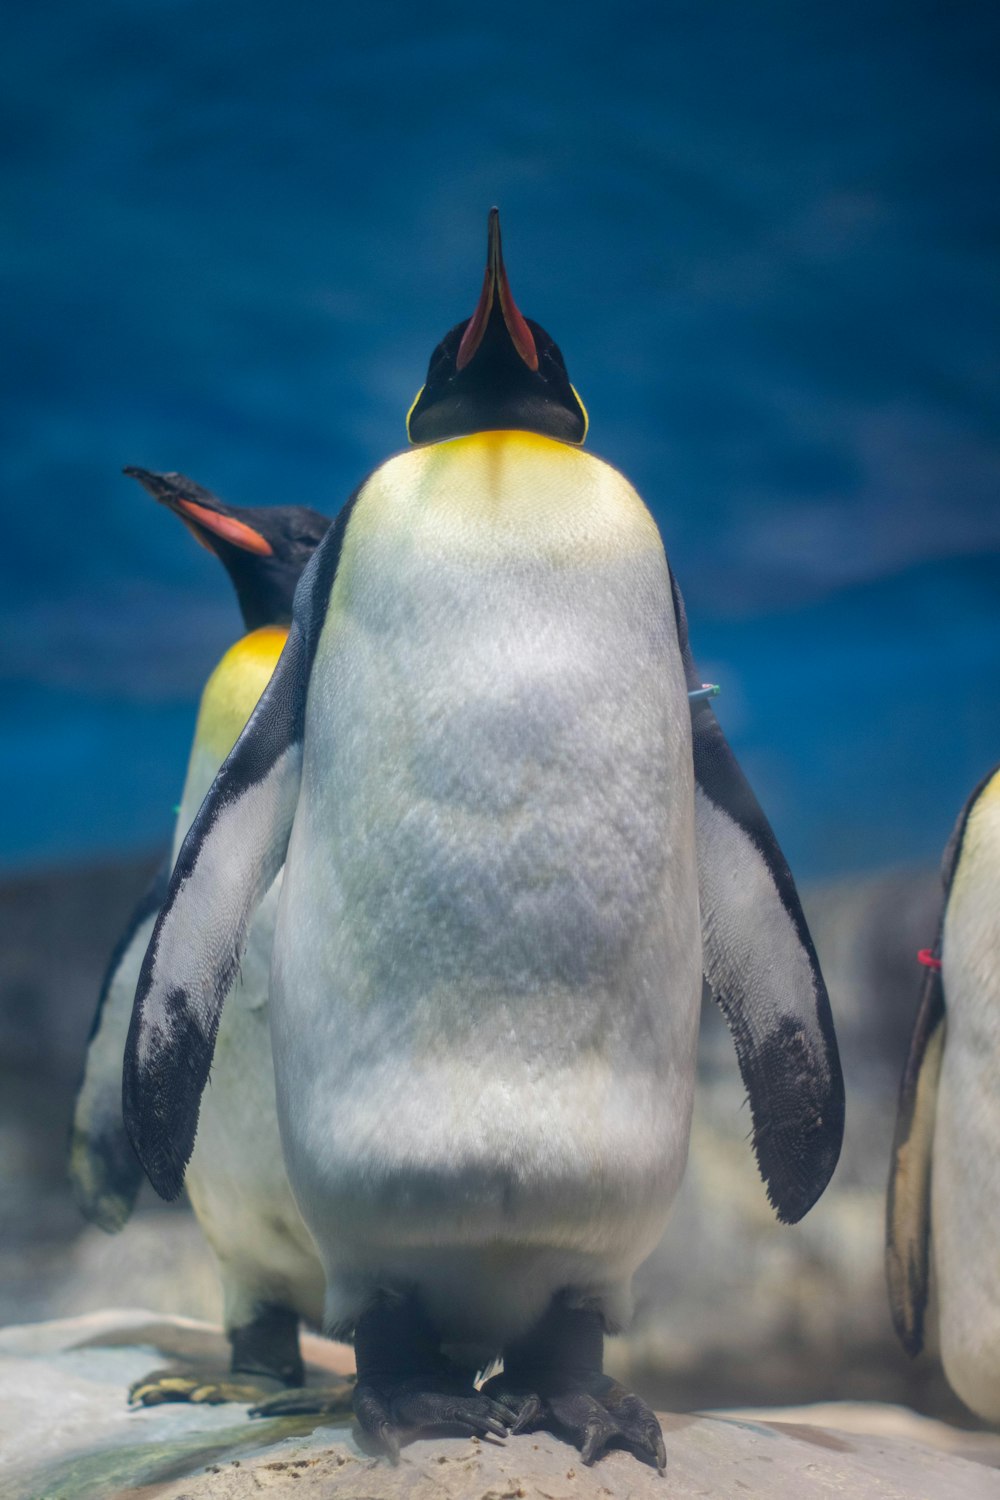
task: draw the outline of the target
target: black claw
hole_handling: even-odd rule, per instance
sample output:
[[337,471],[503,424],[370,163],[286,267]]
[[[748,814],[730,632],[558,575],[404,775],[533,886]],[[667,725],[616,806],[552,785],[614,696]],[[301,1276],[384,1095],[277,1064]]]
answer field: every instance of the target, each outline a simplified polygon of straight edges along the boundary
[[373,1387],[359,1384],[355,1387],[353,1405],[355,1416],[362,1431],[380,1451],[384,1453],[393,1465],[399,1462],[399,1438],[385,1402],[380,1394]]
[[512,1435],[519,1434],[529,1430],[539,1422],[543,1413],[543,1405],[539,1396],[532,1394],[524,1401],[516,1415],[510,1430]]
[[507,1436],[507,1423],[497,1418],[503,1414],[493,1401],[474,1392],[467,1395],[429,1390],[414,1391],[410,1390],[390,1396],[390,1408],[396,1425],[407,1430],[419,1430],[446,1427],[457,1427],[467,1435],[479,1436],[492,1435],[502,1439]]
[[594,1396],[587,1393],[578,1392],[569,1395],[551,1396],[548,1403],[552,1415],[558,1425],[566,1431],[579,1449],[583,1463],[589,1467],[604,1450],[609,1442],[621,1435],[619,1425]]
[[391,1423],[383,1421],[378,1428],[377,1439],[392,1466],[398,1466],[400,1459],[400,1450],[399,1435]]
[[666,1468],[666,1451],[659,1421],[644,1401],[615,1383],[602,1400],[616,1421],[622,1440],[641,1456],[648,1456],[662,1474]]
[[480,1399],[491,1416],[509,1428],[518,1415],[519,1404],[491,1394],[480,1393]]
[[512,1387],[506,1383],[503,1374],[492,1377],[484,1386],[481,1394],[492,1401],[499,1410],[502,1419],[506,1422],[511,1434],[522,1433],[537,1422],[543,1411],[542,1402],[536,1393]]

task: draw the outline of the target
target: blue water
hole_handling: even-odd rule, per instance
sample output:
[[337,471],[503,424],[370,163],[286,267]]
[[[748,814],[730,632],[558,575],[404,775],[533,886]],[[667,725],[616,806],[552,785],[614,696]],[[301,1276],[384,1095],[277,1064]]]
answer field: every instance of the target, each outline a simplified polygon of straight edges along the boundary
[[149,846],[169,830],[201,682],[238,623],[220,569],[118,469],[125,463],[183,470],[240,504],[301,500],[332,512],[371,466],[403,444],[403,416],[439,334],[471,310],[480,282],[486,207],[501,203],[511,278],[521,306],[555,335],[592,415],[590,447],[626,470],[655,511],[684,591],[704,672],[724,684],[718,710],[799,871],[817,875],[937,856],[964,793],[1000,753],[1000,504],[996,9],[986,5],[638,4],[279,6],[229,0],[96,0],[94,5],[8,5],[0,63],[0,351],[0,783],[6,792],[0,860],[8,868]]

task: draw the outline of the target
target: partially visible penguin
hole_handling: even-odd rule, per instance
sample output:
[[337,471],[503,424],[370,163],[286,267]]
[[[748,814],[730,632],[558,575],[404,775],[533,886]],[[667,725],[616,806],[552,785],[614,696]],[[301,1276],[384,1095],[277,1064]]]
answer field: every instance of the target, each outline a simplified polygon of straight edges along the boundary
[[920,955],[928,968],[901,1088],[888,1194],[886,1265],[893,1321],[906,1350],[914,1355],[921,1350],[932,1258],[937,1292],[941,1360],[950,1385],[967,1406],[989,1422],[1000,1423],[1000,768],[997,764],[974,789],[959,816],[943,858],[945,904],[935,948]]
[[[187,1188],[196,1216],[218,1260],[224,1295],[224,1324],[232,1346],[231,1371],[217,1377],[170,1371],[138,1383],[131,1396],[137,1401],[255,1399],[269,1392],[261,1377],[301,1385],[298,1326],[300,1316],[318,1325],[322,1315],[323,1275],[313,1242],[296,1208],[284,1172],[277,1126],[267,1007],[270,953],[280,877],[263,901],[252,926],[238,982],[219,1034],[212,1082],[202,1115],[199,1139],[187,1177]],[[166,505],[225,566],[236,592],[246,632],[223,656],[203,690],[171,858],[134,915],[114,954],[103,985],[75,1111],[69,1171],[82,1212],[110,1233],[119,1230],[130,1215],[142,1171],[126,1137],[121,1110],[121,1066],[139,968],[177,851],[211,783],[269,681],[288,634],[294,590],[304,566],[329,527],[328,518],[304,507],[235,508],[181,475],[127,469],[157,500]]]
[[[128,1131],[153,1185],[168,1199],[181,1191],[220,1015],[258,902],[285,863],[272,963],[271,1006],[279,1118],[290,1179],[325,1264],[327,1332],[354,1337],[358,1374],[354,1411],[367,1438],[393,1458],[406,1433],[435,1428],[499,1435],[540,1423],[566,1436],[587,1463],[621,1443],[662,1469],[665,1445],[653,1411],[603,1373],[603,1336],[629,1322],[632,1274],[660,1239],[688,1150],[703,967],[729,1020],[751,1105],[757,1158],[779,1218],[796,1221],[822,1192],[840,1153],[844,1091],[827,995],[788,866],[706,700],[688,700],[698,686],[681,599],[650,512],[622,474],[581,450],[588,420],[554,340],[515,306],[492,212],[480,303],[437,347],[407,421],[412,449],[384,463],[354,492],[301,579],[288,646],[260,705],[217,778],[183,845],[142,967],[123,1074]],[[478,1391],[476,1366],[499,1354],[505,1369]]]

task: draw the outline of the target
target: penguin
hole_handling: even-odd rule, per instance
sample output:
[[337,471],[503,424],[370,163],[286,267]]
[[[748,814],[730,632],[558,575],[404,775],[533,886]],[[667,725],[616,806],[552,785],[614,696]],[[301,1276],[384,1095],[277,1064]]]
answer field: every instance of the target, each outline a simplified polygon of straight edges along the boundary
[[[272,1393],[270,1382],[301,1387],[303,1374],[297,1336],[300,1317],[318,1325],[322,1315],[323,1273],[316,1249],[295,1205],[283,1167],[276,1116],[267,1006],[270,948],[280,880],[257,913],[218,1042],[213,1082],[186,1182],[193,1209],[217,1259],[223,1287],[224,1324],[232,1349],[231,1370],[219,1377],[168,1370],[135,1383],[132,1402],[262,1400]],[[155,499],[167,506],[224,565],[236,592],[246,632],[221,658],[203,691],[171,856],[136,909],[112,957],[101,991],[71,1134],[70,1177],[83,1215],[113,1234],[130,1216],[142,1172],[124,1131],[120,1087],[122,1060],[139,969],[175,856],[205,794],[269,680],[287,637],[295,586],[305,564],[329,527],[328,518],[303,507],[235,508],[184,476],[127,468]]]
[[[285,866],[271,965],[272,1030],[279,1122],[290,1181],[325,1265],[325,1331],[353,1339],[358,1370],[353,1409],[365,1440],[394,1461],[409,1434],[439,1429],[499,1437],[543,1425],[567,1438],[588,1464],[614,1445],[663,1470],[665,1445],[653,1411],[603,1372],[603,1337],[628,1325],[633,1274],[661,1237],[687,1158],[703,971],[728,1017],[752,1110],[756,1158],[779,1219],[794,1223],[823,1191],[839,1156],[844,1090],[829,1001],[787,862],[725,739],[693,665],[683,604],[652,514],[624,475],[582,449],[589,421],[556,342],[513,301],[496,209],[489,214],[486,270],[476,310],[437,345],[406,424],[411,447],[382,464],[354,491],[302,576],[285,653],[253,716],[218,775],[183,844],[142,966],[123,1069],[123,1109],[131,1140],[155,1189],[168,1199],[181,1192],[222,1011],[256,905]],[[475,1373],[497,1358],[503,1369],[477,1385]]]
[[940,1356],[949,1385],[969,1408],[990,1423],[1000,1423],[1000,1107],[996,1084],[1000,1053],[1000,763],[977,784],[961,811],[943,857],[944,907],[934,948],[919,955],[927,970],[900,1091],[887,1200],[886,1271],[893,1324],[907,1352],[915,1356],[922,1348],[932,1258],[937,1291]]

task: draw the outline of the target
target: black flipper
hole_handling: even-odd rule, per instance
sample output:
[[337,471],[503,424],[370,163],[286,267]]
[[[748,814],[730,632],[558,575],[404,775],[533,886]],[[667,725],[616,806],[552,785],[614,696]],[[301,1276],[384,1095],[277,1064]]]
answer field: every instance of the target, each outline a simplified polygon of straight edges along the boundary
[[[926,973],[916,1023],[902,1079],[891,1160],[886,1213],[886,1270],[891,1313],[897,1334],[909,1354],[916,1355],[923,1348],[923,1330],[929,1283],[931,1162],[938,1086],[945,1034],[945,1002],[940,970],[930,967]],[[933,956],[940,959],[940,935]]]
[[168,855],[137,904],[112,953],[101,987],[89,1038],[84,1073],[76,1098],[70,1142],[69,1175],[76,1201],[84,1217],[108,1233],[117,1233],[129,1219],[144,1174],[125,1130],[121,1098],[121,1066],[138,974],[155,918],[166,895],[172,863]]
[[201,1095],[208,1077],[223,1003],[237,973],[252,916],[283,864],[298,798],[306,701],[310,672],[355,495],[351,497],[307,566],[297,591],[290,634],[272,677],[238,741],[221,768],[183,844],[142,966],[126,1048],[123,1081],[123,1110],[129,1137],[154,1188],[166,1200],[178,1197],[195,1140]]
[[[691,703],[696,799],[696,833],[705,977],[729,1024],[752,1110],[754,1150],[769,1199],[781,1222],[797,1222],[822,1194],[837,1164],[844,1131],[844,1085],[828,995],[791,873],[768,822],[728,744],[707,699]],[[689,690],[701,686],[689,645],[683,599],[672,577],[675,616]]]
[[946,1001],[940,965],[943,943],[944,918],[970,814],[983,791],[1000,770],[998,763],[982,778],[964,803],[944,852],[941,871],[945,900],[937,937],[925,976],[914,1029],[900,1087],[887,1196],[885,1261],[891,1313],[896,1331],[907,1352],[915,1356],[923,1347],[924,1317],[928,1298],[930,1259],[931,1168],[938,1084],[946,1034]]

